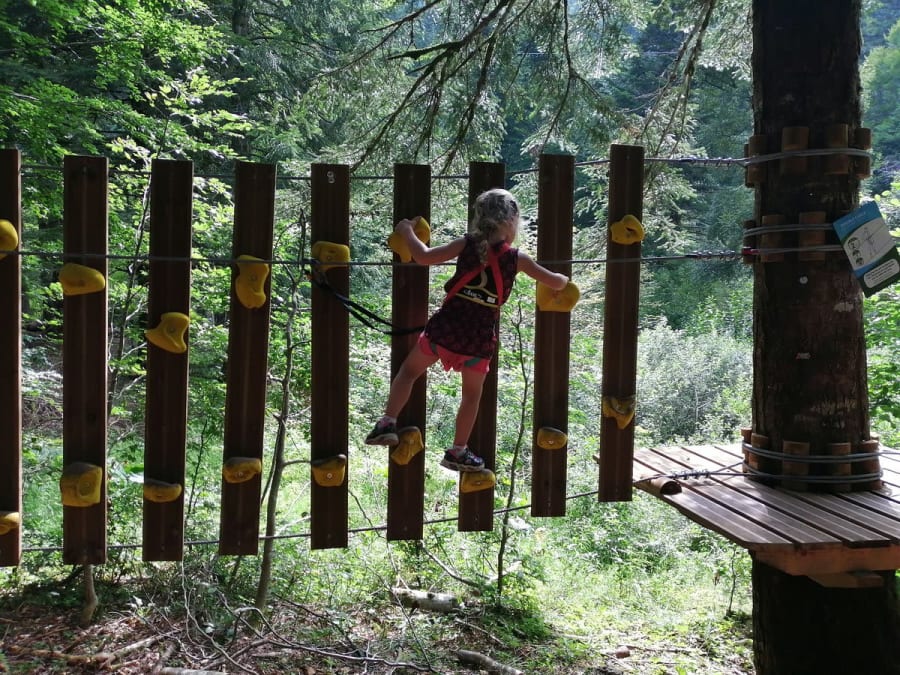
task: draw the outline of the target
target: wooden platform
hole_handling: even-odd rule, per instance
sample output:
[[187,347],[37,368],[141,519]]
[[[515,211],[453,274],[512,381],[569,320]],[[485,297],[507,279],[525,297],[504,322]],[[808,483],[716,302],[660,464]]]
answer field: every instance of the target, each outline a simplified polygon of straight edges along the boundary
[[[766,486],[747,479],[741,473],[741,445],[735,444],[642,449],[635,451],[634,466],[635,486],[654,495],[673,506],[690,519],[747,549],[754,558],[792,575],[806,575],[827,586],[864,587],[882,584],[882,577],[871,572],[900,569],[900,457],[881,455],[884,487],[877,491],[830,494],[795,492]],[[652,476],[682,474],[695,471],[717,472],[706,477],[677,478],[670,482],[645,480]]]

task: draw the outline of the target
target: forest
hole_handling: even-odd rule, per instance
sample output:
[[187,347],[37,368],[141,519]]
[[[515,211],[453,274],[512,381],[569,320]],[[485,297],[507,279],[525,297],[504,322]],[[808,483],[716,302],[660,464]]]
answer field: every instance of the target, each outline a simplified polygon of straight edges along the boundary
[[[646,159],[634,443],[642,447],[738,442],[751,416],[753,372],[753,274],[741,257],[743,223],[753,216],[754,198],[739,161],[753,132],[751,3],[738,0],[409,0],[402,2],[251,0],[0,0],[0,141],[22,153],[23,563],[0,569],[0,673],[407,673],[418,672],[752,674],[751,565],[746,551],[637,490],[629,502],[598,503],[597,492],[609,154],[610,144],[643,145]],[[428,164],[432,172],[431,238],[441,244],[467,231],[467,176],[472,161],[502,162],[524,215],[517,245],[534,256],[537,236],[537,165],[543,153],[576,158],[573,279],[582,295],[571,315],[566,516],[553,519],[529,516],[535,283],[521,275],[502,315],[498,373],[495,516],[492,532],[457,532],[458,475],[439,466],[440,455],[452,442],[460,376],[429,370],[424,539],[387,542],[384,531],[388,471],[385,453],[363,443],[383,409],[391,377],[391,337],[351,318],[349,544],[345,549],[310,549],[311,289],[303,262],[310,257],[310,165],[346,164],[352,180],[350,295],[356,303],[390,319],[393,166],[397,163]],[[63,467],[63,297],[58,275],[64,240],[63,160],[72,154],[109,158],[108,393],[108,562],[99,566],[65,566],[59,480]],[[141,557],[147,346],[150,169],[155,158],[193,161],[190,355],[183,561],[146,563]],[[277,166],[274,258],[268,359],[260,555],[218,555],[231,268],[234,165],[241,160]],[[863,0],[860,64],[864,125],[872,130],[872,173],[860,186],[860,202],[876,201],[895,241],[900,240],[900,11],[897,0]],[[894,285],[864,299],[869,421],[885,447],[900,448],[900,286]],[[439,306],[450,268],[435,267],[430,278],[432,308]]]

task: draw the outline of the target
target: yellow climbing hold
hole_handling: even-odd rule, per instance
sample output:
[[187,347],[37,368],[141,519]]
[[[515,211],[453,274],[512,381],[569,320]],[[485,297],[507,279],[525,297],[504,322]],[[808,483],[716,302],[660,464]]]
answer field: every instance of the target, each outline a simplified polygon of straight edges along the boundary
[[[17,232],[13,224],[9,221],[4,219],[0,219],[0,251],[12,251],[17,249],[19,241]],[[0,253],[0,260],[6,257],[7,253]]]
[[421,431],[418,427],[410,426],[398,430],[399,443],[392,451],[390,456],[393,461],[400,465],[406,465],[417,454],[424,449]]
[[14,530],[18,529],[21,523],[21,520],[19,512],[6,512],[0,511],[0,535],[4,535]]
[[311,461],[312,474],[316,484],[325,487],[331,487],[340,486],[344,481],[346,473],[347,459],[346,455],[340,454],[330,458]]
[[103,476],[103,468],[86,462],[74,462],[65,467],[59,482],[62,502],[65,506],[84,507],[95,505],[100,502]]
[[311,248],[312,257],[317,260],[319,264],[318,268],[323,272],[334,267],[339,267],[346,266],[350,260],[350,250],[348,246],[331,242],[323,241],[317,241]]
[[143,487],[143,495],[146,500],[157,503],[165,503],[174,501],[179,498],[182,493],[182,485],[175,483],[170,483],[152,479],[145,479]]
[[461,493],[468,493],[482,491],[493,487],[496,483],[496,479],[494,473],[486,468],[476,472],[461,472],[460,479],[459,489]]
[[190,322],[189,317],[183,313],[175,312],[168,312],[162,314],[159,324],[154,328],[145,331],[145,335],[150,342],[161,349],[177,354],[184,353],[187,349],[184,337]]
[[61,268],[58,276],[64,295],[69,296],[88,294],[103,290],[107,284],[102,273],[94,268],[74,263],[66,263]]
[[569,281],[565,287],[559,291],[555,291],[548,286],[539,282],[537,285],[536,298],[538,308],[542,311],[569,312],[574,308],[580,298],[580,290],[573,282]]
[[231,457],[226,460],[223,466],[223,476],[226,482],[231,483],[238,483],[245,482],[260,474],[262,470],[262,463],[259,458],[247,457]]
[[536,440],[537,444],[540,448],[549,450],[562,448],[567,444],[567,434],[561,430],[551,427],[541,427],[537,433]]
[[264,288],[266,280],[270,272],[270,266],[259,258],[247,255],[239,255],[237,262],[239,273],[235,281],[235,291],[238,299],[243,306],[250,309],[258,308],[264,305],[267,299]]
[[634,417],[636,404],[636,396],[633,395],[628,397],[620,398],[612,396],[604,396],[602,399],[602,416],[615,418],[617,425],[619,429],[625,429]]
[[[400,258],[401,262],[407,263],[412,261],[412,256],[405,236],[395,230],[388,238],[388,245]],[[413,227],[413,231],[417,238],[423,243],[427,245],[430,239],[430,226],[427,220],[420,216]]]
[[615,222],[610,225],[610,231],[612,240],[616,243],[624,245],[629,245],[634,243],[641,242],[644,238],[645,232],[642,223],[634,216],[629,214],[625,216],[620,220]]

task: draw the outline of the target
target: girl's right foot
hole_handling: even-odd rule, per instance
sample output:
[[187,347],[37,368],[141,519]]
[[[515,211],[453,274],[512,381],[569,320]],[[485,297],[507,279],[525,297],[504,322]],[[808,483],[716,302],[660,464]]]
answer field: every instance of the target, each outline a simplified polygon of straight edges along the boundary
[[476,472],[481,471],[484,467],[484,460],[466,448],[461,451],[447,450],[443,458],[440,463],[441,466],[455,471],[466,472]]
[[395,422],[387,422],[379,421],[365,439],[366,445],[382,445],[393,446],[399,444],[399,439]]

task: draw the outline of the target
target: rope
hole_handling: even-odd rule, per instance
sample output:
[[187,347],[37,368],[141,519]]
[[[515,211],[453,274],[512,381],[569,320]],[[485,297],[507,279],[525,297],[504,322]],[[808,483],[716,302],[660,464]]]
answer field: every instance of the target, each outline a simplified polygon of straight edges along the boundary
[[[856,148],[823,148],[815,149],[785,151],[742,158],[719,157],[715,158],[692,156],[670,157],[645,157],[643,163],[681,166],[686,165],[694,165],[715,168],[745,168],[749,166],[794,157],[809,157],[833,155],[845,155],[872,158],[872,152]],[[21,170],[62,172],[62,167],[42,164],[23,164]],[[119,169],[111,168],[109,174],[149,177],[151,172],[128,169]],[[605,158],[575,162],[575,168],[585,168],[609,164],[610,160]],[[394,179],[393,175],[360,175],[352,176],[353,180],[373,181]],[[433,175],[431,180],[462,180],[470,178],[468,174]],[[218,174],[195,174],[193,178],[204,179],[219,179],[228,180],[233,179],[234,175]],[[278,176],[276,180],[293,181],[311,181],[311,176],[299,176],[286,175]],[[509,177],[539,172],[538,166],[531,168],[507,172]]]

